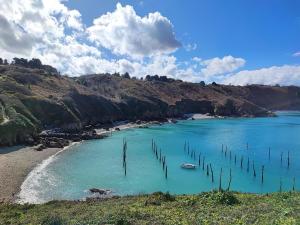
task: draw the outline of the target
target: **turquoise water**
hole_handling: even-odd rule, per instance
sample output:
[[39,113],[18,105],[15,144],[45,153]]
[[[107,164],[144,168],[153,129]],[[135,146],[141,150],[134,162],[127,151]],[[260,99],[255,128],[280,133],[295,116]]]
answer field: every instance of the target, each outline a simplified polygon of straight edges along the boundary
[[[221,167],[223,171],[222,187],[227,189],[229,178],[229,171],[232,170],[232,177],[231,190],[258,193],[274,192],[279,190],[281,181],[283,190],[291,190],[293,185],[293,177],[296,181],[296,190],[300,185],[300,130],[300,112],[279,112],[278,117],[270,118],[211,119],[180,121],[176,124],[155,125],[147,129],[143,128],[131,129],[114,133],[111,137],[101,140],[88,141],[73,146],[50,159],[34,171],[30,175],[24,183],[20,195],[22,201],[35,202],[41,202],[56,199],[79,199],[89,196],[88,189],[93,188],[102,188],[111,189],[115,193],[121,195],[147,193],[158,191],[168,191],[175,194],[188,194],[211,190],[219,187],[219,176]],[[214,184],[211,180],[211,173],[208,178],[206,172],[202,170],[202,166],[194,170],[185,170],[180,167],[181,163],[188,162],[198,164],[198,154],[205,156],[205,164],[211,163],[214,173]],[[166,179],[160,162],[156,158],[150,146],[153,138],[166,157],[168,169],[168,179]],[[127,139],[128,144],[127,155],[127,176],[125,176],[122,164],[122,148],[123,138]],[[196,161],[183,151],[185,141],[189,142],[190,148],[196,151]],[[261,165],[265,166],[264,183],[261,182]],[[255,163],[256,177],[253,176],[252,161]],[[290,168],[287,162],[288,152],[290,152]],[[240,160],[243,155],[243,169],[240,168]],[[250,161],[249,173],[247,169],[247,164],[248,156]],[[237,160],[236,166],[233,159],[236,154]],[[226,158],[225,157],[225,145],[228,149]],[[232,157],[231,162],[229,156],[231,150]],[[283,154],[283,159],[281,164],[281,154]],[[269,160],[269,147],[271,148]],[[222,143],[224,150],[222,154]]]

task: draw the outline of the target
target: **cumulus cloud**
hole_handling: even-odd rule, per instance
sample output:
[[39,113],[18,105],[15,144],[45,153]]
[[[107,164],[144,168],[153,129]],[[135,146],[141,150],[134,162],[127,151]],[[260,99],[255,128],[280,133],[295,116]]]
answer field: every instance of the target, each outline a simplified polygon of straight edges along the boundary
[[32,37],[15,24],[13,23],[9,23],[9,22],[4,16],[0,15],[0,45],[1,49],[14,53],[20,53],[20,52],[24,54],[29,53],[34,43],[34,37]]
[[224,80],[224,83],[229,84],[239,85],[256,84],[274,85],[278,84],[283,85],[300,85],[300,66],[294,65],[286,65],[282,66],[276,66],[254,70],[247,70],[241,71],[235,74],[228,77]]
[[[215,81],[219,83],[246,84],[258,83],[263,84],[283,84],[288,85],[293,84],[300,85],[300,66],[293,66],[289,65],[236,72],[245,65],[246,61],[242,58],[237,58],[230,55],[219,58],[204,59],[196,56],[188,60],[181,62],[171,53],[181,46],[175,37],[173,26],[169,20],[157,12],[151,13],[144,17],[138,16],[132,6],[123,6],[118,3],[115,11],[107,13],[95,19],[93,25],[88,28],[82,21],[80,11],[68,9],[61,0],[11,0],[9,1],[1,1],[0,8],[0,45],[1,57],[11,59],[16,56],[29,58],[33,57],[41,59],[43,63],[52,65],[65,74],[72,76],[93,73],[111,73],[118,72],[122,73],[129,72],[131,76],[142,77],[148,74],[157,74],[194,82],[204,81],[209,82]],[[196,45],[190,45],[184,46],[186,50],[194,50]],[[103,47],[109,50],[109,58],[102,53]],[[293,55],[300,56],[300,52]]]
[[120,55],[126,55],[132,57],[140,57],[151,56],[157,54],[171,53],[182,45],[176,40],[172,24],[167,18],[162,16],[159,12],[151,13],[144,17],[141,17],[137,15],[133,7],[128,5],[123,7],[119,2],[114,12],[110,12],[94,20],[93,25],[87,29],[90,40],[110,50],[114,53]]
[[208,77],[213,76],[220,75],[232,72],[244,66],[246,62],[243,58],[234,58],[233,56],[229,55],[230,56],[225,56],[222,58],[220,58],[218,57],[202,61],[201,64],[204,67],[201,71],[204,75]]

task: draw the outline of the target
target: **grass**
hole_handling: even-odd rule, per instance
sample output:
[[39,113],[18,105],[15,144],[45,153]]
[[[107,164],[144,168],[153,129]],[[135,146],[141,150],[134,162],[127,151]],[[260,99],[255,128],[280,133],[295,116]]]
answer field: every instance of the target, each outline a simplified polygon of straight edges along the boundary
[[131,196],[123,197],[91,202],[67,201],[55,201],[40,205],[0,205],[0,224],[11,224],[15,225],[22,224],[43,224],[48,225],[77,224],[116,224],[120,225],[133,224],[143,225],[144,224],[191,224],[195,225],[199,224],[261,224],[265,225],[300,224],[300,193],[277,193],[266,195],[260,195],[226,192],[216,192],[202,193],[198,195],[183,195],[175,196],[158,192],[151,195]]

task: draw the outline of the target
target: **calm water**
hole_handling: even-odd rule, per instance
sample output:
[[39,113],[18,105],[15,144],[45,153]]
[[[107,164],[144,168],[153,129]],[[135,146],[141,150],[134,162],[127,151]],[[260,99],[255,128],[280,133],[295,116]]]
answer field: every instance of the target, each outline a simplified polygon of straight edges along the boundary
[[[124,195],[128,194],[149,193],[157,191],[167,191],[177,194],[197,193],[218,188],[220,169],[223,168],[222,184],[225,189],[228,184],[230,167],[232,171],[232,180],[231,189],[236,191],[260,193],[279,191],[281,179],[283,190],[291,190],[293,185],[293,178],[296,177],[296,189],[300,188],[300,127],[300,112],[280,112],[276,118],[211,119],[188,121],[181,121],[176,124],[168,124],[161,126],[156,125],[146,129],[132,129],[114,133],[111,137],[101,140],[87,141],[74,146],[47,160],[33,171],[24,183],[20,195],[22,201],[33,202],[42,202],[54,199],[80,199],[89,195],[87,190],[92,187],[111,189],[117,194]],[[180,165],[184,162],[198,163],[198,156],[199,152],[206,157],[205,163],[211,163],[213,167],[215,182],[211,183],[211,177],[206,177],[206,172],[199,168],[195,170],[181,170]],[[152,137],[167,158],[168,174],[168,180],[165,179],[162,166],[156,158],[151,148],[151,141]],[[128,141],[127,160],[127,175],[125,178],[122,163],[122,143],[124,136]],[[184,150],[184,143],[186,139],[190,144],[190,149],[196,150],[196,160],[192,159]],[[261,165],[265,165],[264,184],[261,183]],[[221,145],[228,146],[227,158],[221,150]],[[253,177],[252,163],[254,159],[257,177]],[[288,150],[290,154],[290,168],[287,168],[287,160]],[[240,168],[240,160],[243,155],[243,169]],[[249,156],[250,168],[247,173],[247,162]],[[270,146],[271,156],[269,161],[268,150]],[[236,166],[233,159],[236,154],[237,160]],[[229,157],[229,150],[232,154],[232,161]],[[281,165],[281,151],[283,155],[283,160]]]

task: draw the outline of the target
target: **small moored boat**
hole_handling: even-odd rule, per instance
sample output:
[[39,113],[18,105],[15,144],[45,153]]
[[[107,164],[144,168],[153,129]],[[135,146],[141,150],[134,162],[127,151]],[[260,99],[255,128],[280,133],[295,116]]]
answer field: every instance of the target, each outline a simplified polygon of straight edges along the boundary
[[189,163],[183,163],[181,166],[181,168],[188,169],[196,169],[196,165]]

